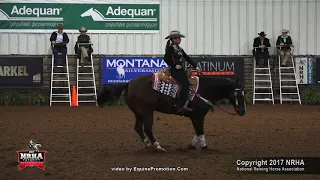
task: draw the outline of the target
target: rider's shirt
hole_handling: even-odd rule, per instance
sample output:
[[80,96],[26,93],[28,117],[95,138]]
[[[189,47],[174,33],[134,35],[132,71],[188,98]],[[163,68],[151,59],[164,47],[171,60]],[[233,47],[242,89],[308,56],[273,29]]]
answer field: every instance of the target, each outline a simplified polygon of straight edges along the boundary
[[182,48],[177,45],[171,45],[166,52],[164,59],[166,63],[170,66],[174,68],[177,65],[183,65],[185,61],[186,61],[192,65],[193,67],[197,67],[197,64],[186,54]]

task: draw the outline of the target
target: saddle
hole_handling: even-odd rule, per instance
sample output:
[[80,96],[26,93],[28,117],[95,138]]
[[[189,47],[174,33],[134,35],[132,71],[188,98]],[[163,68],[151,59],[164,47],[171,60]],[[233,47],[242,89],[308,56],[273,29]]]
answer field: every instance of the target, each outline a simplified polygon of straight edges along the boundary
[[[158,91],[159,93],[167,95],[175,98],[179,97],[179,96],[181,89],[181,85],[172,77],[170,72],[169,69],[165,68],[164,69],[153,74],[153,80],[152,85],[154,90]],[[188,69],[187,74],[188,80],[190,85],[189,88],[189,100],[191,100],[192,101],[196,94],[199,88],[199,78],[196,76],[192,76],[192,71]]]
[[[162,70],[157,72],[156,75],[157,76],[159,80],[169,83],[174,84],[176,84],[180,86],[178,82],[172,77],[169,69],[165,68]],[[196,85],[198,81],[197,80],[198,77],[194,76],[192,76],[192,72],[189,68],[187,71],[187,77],[189,82],[191,86]]]

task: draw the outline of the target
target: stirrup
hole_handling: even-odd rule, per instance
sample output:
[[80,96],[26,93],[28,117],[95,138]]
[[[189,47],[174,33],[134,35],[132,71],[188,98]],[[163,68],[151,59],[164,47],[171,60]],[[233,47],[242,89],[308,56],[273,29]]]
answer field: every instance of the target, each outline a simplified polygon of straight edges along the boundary
[[180,108],[177,110],[178,115],[180,113],[186,112],[190,111],[189,112],[193,111],[191,108],[185,107],[184,106]]

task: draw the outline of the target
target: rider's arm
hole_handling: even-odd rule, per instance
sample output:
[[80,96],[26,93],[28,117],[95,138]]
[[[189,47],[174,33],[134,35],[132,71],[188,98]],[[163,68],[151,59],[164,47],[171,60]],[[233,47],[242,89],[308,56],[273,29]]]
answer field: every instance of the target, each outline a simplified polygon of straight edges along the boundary
[[279,46],[281,42],[281,36],[279,36],[277,40],[276,45]]
[[259,47],[260,43],[261,42],[257,41],[257,38],[255,38],[253,43],[253,47],[257,47],[255,48]]
[[288,36],[286,44],[288,45],[292,45],[292,40],[290,36]]
[[270,40],[268,38],[266,41],[266,47],[271,47]]
[[171,65],[171,67],[176,65],[176,62],[173,55],[174,51],[174,49],[171,45],[166,51],[165,55],[164,60],[170,67]]
[[183,56],[188,62],[189,63],[195,68],[197,67],[197,64],[187,55],[183,49],[182,50]]

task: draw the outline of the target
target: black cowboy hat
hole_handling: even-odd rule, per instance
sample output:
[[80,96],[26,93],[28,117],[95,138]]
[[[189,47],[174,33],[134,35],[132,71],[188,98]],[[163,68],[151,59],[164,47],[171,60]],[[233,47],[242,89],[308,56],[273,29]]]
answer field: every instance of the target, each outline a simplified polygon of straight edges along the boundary
[[266,36],[267,34],[266,35],[264,31],[262,31],[259,33],[257,34],[261,36]]

